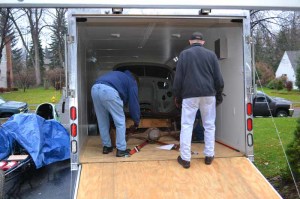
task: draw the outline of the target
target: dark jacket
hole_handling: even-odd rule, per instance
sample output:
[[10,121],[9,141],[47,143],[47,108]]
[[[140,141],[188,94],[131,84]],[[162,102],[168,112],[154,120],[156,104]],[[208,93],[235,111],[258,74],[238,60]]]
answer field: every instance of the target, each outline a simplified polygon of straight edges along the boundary
[[107,73],[96,80],[95,84],[99,84],[100,83],[110,86],[116,90],[118,91],[120,97],[125,105],[129,102],[129,110],[131,117],[135,123],[135,124],[139,124],[140,118],[140,109],[138,97],[138,91],[137,84],[134,78],[129,71],[122,72],[118,71],[114,71]]
[[182,98],[182,99],[196,97],[211,96],[215,96],[217,92],[220,93],[223,91],[224,83],[223,78],[221,74],[220,69],[217,58],[214,52],[204,48],[199,44],[193,44],[188,48],[184,50],[180,53],[176,69],[175,77],[173,86],[174,92],[175,97]]

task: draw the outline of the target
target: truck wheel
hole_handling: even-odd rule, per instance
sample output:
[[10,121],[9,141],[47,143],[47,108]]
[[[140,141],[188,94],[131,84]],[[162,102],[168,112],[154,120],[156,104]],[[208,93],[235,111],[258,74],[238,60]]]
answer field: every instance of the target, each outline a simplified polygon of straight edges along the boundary
[[9,118],[14,114],[12,113],[2,113],[1,116],[1,118]]
[[5,178],[3,170],[0,170],[0,199],[4,198],[4,184]]
[[279,110],[278,112],[277,110],[276,117],[287,117],[288,116],[288,112],[285,110]]

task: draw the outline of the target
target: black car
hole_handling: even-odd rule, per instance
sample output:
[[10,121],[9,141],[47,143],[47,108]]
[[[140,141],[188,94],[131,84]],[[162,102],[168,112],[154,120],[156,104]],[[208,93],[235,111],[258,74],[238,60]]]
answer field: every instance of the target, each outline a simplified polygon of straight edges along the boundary
[[292,106],[292,102],[289,101],[282,98],[275,97],[271,97],[260,91],[257,91],[257,93],[254,98],[253,107],[253,112],[254,116],[266,116],[283,117],[292,116],[294,112],[294,110]]
[[28,104],[24,102],[12,101],[5,101],[1,96],[0,99],[0,118],[6,118],[18,113],[27,113],[28,111]]

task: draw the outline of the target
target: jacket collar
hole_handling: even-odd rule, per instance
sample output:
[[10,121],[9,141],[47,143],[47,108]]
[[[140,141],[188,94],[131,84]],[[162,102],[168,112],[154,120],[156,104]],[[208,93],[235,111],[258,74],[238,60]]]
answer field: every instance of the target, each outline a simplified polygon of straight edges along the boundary
[[201,47],[203,46],[199,43],[195,43],[190,46],[201,46]]

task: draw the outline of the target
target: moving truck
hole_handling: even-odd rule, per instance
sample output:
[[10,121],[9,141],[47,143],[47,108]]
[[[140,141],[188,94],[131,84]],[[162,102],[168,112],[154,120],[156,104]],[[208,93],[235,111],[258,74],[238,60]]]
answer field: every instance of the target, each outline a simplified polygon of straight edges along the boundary
[[[278,194],[260,173],[251,162],[254,158],[253,145],[253,117],[252,104],[254,91],[253,78],[253,66],[251,56],[251,44],[249,10],[226,10],[214,9],[210,10],[152,9],[115,9],[111,10],[101,9],[69,9],[68,19],[69,33],[67,40],[67,88],[66,92],[69,102],[70,111],[71,161],[72,177],[75,184],[74,189],[74,198],[200,198],[256,198],[281,198]],[[222,104],[217,107],[216,132],[216,158],[211,166],[206,166],[203,161],[203,144],[192,144],[193,153],[192,157],[191,168],[187,170],[183,169],[177,162],[178,151],[169,151],[158,149],[156,144],[148,144],[139,152],[127,158],[116,158],[114,153],[103,155],[100,137],[97,130],[97,122],[93,108],[90,90],[97,77],[124,63],[137,63],[141,64],[154,63],[165,65],[174,70],[179,53],[187,46],[190,35],[195,31],[199,31],[203,33],[206,42],[205,47],[216,52],[225,84],[224,92],[226,95]],[[178,121],[165,118],[154,121],[142,117],[140,128],[169,128],[173,131],[177,131]],[[129,149],[139,144],[140,140],[129,139],[128,143]],[[179,143],[175,140],[166,139],[166,143]],[[146,91],[139,88],[140,96]],[[169,96],[172,102],[172,96],[169,92]]]

